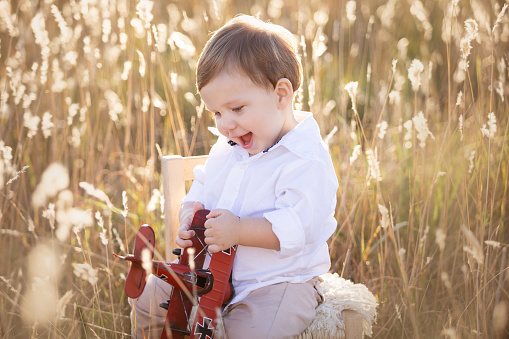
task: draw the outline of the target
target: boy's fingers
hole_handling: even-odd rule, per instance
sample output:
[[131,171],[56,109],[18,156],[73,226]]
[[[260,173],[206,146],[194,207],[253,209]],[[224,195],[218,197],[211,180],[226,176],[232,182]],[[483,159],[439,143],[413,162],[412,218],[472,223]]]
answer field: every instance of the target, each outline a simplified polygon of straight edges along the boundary
[[[209,221],[210,220],[206,220],[204,224],[204,227],[207,229],[211,228],[212,226]],[[204,235],[207,236],[207,231],[205,231]]]
[[178,231],[180,234],[180,232],[189,230],[190,228],[191,221],[189,220],[185,220],[181,225]]
[[214,253],[218,252],[219,250],[218,251],[218,246],[216,245],[209,245],[208,250],[209,252]]
[[215,209],[211,211],[206,217],[207,219],[214,218],[215,218],[221,215],[222,213],[222,211],[218,209]]
[[214,225],[215,220],[213,219],[216,217],[212,217],[212,218],[205,221],[204,226],[207,229],[211,229]]
[[197,201],[196,201],[193,206],[193,214],[194,214],[198,211],[202,209],[204,209],[204,207],[202,203]]
[[195,234],[196,233],[192,230],[188,230],[187,228],[181,228],[180,230],[179,228],[178,236],[182,238],[183,239],[188,239],[194,236]]
[[179,247],[184,248],[192,246],[192,241],[190,240],[185,240],[179,237],[176,238],[176,243]]
[[210,238],[205,238],[205,242],[208,246],[208,251],[211,253],[215,253],[219,251],[219,247],[216,243],[215,245],[213,238],[208,237]]

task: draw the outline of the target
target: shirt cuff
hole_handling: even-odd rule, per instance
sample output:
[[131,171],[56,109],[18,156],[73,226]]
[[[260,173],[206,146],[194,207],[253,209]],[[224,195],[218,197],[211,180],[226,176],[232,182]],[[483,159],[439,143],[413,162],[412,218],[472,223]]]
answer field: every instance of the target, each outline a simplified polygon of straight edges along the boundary
[[272,224],[272,228],[279,240],[280,244],[280,250],[278,253],[279,258],[282,259],[289,257],[298,253],[303,250],[305,243],[305,232],[304,232],[301,220],[292,208],[283,208],[270,212],[264,213],[264,217]]

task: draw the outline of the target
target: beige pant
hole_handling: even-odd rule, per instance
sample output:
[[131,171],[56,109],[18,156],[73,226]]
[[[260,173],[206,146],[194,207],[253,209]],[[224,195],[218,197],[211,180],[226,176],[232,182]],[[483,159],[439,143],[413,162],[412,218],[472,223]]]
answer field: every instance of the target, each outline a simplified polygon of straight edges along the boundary
[[[315,309],[323,300],[320,288],[320,279],[317,277],[305,283],[299,284],[281,283],[264,287],[252,292],[243,300],[238,303],[229,306],[223,313],[223,320],[227,339],[284,338],[291,338],[298,335],[306,329],[312,321],[316,313]],[[148,279],[144,292],[138,299],[129,301],[133,307],[131,314],[132,334],[134,338],[160,338],[166,315],[166,310],[158,306],[160,302],[166,301],[171,291],[171,286],[151,274]]]
[[138,299],[128,299],[132,307],[131,316],[131,330],[133,338],[143,339],[144,338],[149,338],[160,339],[166,316],[167,310],[158,306],[162,302],[166,302],[170,295],[171,294],[172,286],[153,275],[149,275],[143,292]]

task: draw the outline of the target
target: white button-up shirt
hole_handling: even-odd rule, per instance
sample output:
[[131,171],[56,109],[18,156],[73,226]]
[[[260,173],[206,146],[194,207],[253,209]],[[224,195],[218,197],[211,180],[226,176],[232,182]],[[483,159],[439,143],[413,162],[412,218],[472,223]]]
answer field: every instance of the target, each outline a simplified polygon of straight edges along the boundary
[[273,230],[280,242],[280,251],[254,247],[238,246],[232,274],[235,296],[231,303],[239,302],[252,291],[261,287],[282,282],[301,283],[330,270],[330,259],[326,241],[333,233],[338,225],[334,217],[338,184],[334,168],[327,148],[321,138],[318,125],[310,113],[297,112],[296,116],[307,117],[272,147],[265,151],[250,157],[247,151],[238,145],[230,146],[225,136],[220,136],[210,153],[205,165],[196,167],[194,171],[195,179],[183,202],[199,201],[208,209],[226,209],[240,217],[265,217],[272,225]]

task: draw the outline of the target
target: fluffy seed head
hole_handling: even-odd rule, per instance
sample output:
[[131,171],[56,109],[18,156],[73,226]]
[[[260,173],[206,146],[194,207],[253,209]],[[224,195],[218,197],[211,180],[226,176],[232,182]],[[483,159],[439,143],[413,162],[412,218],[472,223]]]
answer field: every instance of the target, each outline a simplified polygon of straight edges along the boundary
[[39,207],[45,205],[47,199],[52,197],[56,195],[60,191],[68,187],[69,183],[69,176],[66,168],[60,164],[56,163],[52,163],[42,174],[41,181],[36,188],[33,194],[32,199],[32,203],[35,207]]
[[488,120],[486,124],[485,123],[481,129],[481,131],[483,136],[487,136],[489,139],[493,139],[497,130],[496,119],[494,112],[492,112],[488,114]]
[[352,108],[353,106],[355,113],[356,111],[356,103],[358,91],[358,82],[350,82],[344,87],[347,92],[349,95],[352,102]]
[[422,62],[416,59],[414,59],[411,64],[410,68],[408,70],[409,74],[408,75],[410,82],[411,80],[412,88],[415,92],[416,91],[418,90],[421,84],[421,74],[424,70],[424,68]]
[[386,228],[388,227],[390,222],[389,213],[388,209],[383,205],[379,204],[379,210],[382,217],[381,222],[381,224],[382,228]]

